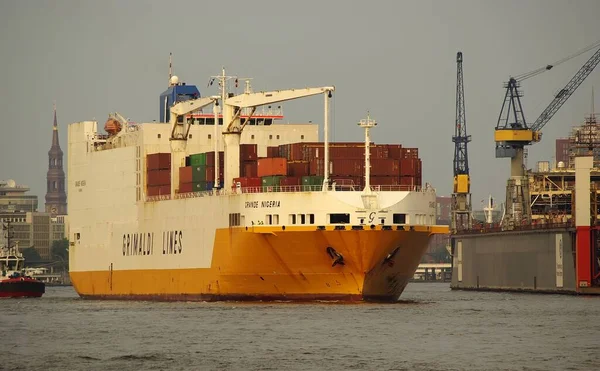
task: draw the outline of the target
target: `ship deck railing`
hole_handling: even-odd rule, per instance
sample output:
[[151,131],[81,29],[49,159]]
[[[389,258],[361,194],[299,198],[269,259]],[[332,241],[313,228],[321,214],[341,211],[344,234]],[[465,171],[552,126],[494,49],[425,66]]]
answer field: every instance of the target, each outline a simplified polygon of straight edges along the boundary
[[[225,195],[259,193],[289,193],[312,192],[323,192],[323,185],[292,185],[290,186],[272,186],[242,187],[229,189],[216,189],[196,192],[176,193],[174,199],[181,199]],[[405,185],[377,185],[370,187],[373,192],[434,192],[433,188]],[[364,190],[364,186],[350,185],[336,185],[335,189],[331,188],[330,191],[347,191],[360,192]],[[147,202],[154,202],[172,199],[170,194],[145,197]]]
[[502,226],[495,225],[491,226],[475,226],[470,229],[464,229],[458,230],[456,234],[465,235],[480,234],[485,233],[494,233],[512,231],[524,231],[539,230],[562,229],[575,227],[573,221],[570,220],[566,222],[554,223],[540,223],[520,225],[516,225],[509,229]]

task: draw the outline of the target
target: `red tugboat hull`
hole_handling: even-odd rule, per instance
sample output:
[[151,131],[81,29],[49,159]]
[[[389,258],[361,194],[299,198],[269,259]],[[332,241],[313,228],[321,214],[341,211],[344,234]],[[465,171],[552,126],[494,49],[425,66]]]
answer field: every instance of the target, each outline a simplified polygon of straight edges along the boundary
[[30,278],[20,277],[18,278],[13,278],[0,281],[0,298],[6,297],[10,298],[41,297],[45,292],[45,284],[38,280]]

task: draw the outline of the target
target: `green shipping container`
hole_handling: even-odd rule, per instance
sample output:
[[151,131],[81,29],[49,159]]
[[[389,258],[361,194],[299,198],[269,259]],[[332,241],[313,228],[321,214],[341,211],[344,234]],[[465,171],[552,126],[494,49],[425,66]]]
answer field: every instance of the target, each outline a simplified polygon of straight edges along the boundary
[[198,154],[194,154],[189,156],[190,160],[190,166],[205,166],[206,164],[206,153],[202,153]]
[[323,184],[324,178],[323,176],[303,176],[302,179],[302,185],[307,186],[320,186]]
[[205,181],[202,181],[198,182],[193,182],[192,184],[193,192],[203,192],[207,190],[207,182]]
[[205,182],[206,180],[206,166],[204,165],[192,165],[192,182],[194,183]]
[[266,176],[261,178],[261,182],[263,187],[263,191],[268,191],[270,190],[265,187],[270,187],[274,188],[271,190],[276,191],[275,187],[279,188],[281,179],[285,177],[283,176]]

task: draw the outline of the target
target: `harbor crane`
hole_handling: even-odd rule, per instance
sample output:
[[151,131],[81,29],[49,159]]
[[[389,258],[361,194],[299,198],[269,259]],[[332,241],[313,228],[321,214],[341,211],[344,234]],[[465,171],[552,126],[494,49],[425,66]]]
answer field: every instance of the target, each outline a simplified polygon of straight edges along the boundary
[[[600,40],[593,44],[574,54],[559,61],[518,76],[511,77],[505,85],[506,91],[504,100],[495,130],[494,137],[496,144],[496,158],[511,158],[510,177],[507,183],[506,194],[506,214],[503,223],[505,228],[511,228],[517,224],[529,224],[531,220],[531,208],[529,192],[529,183],[524,164],[524,147],[541,141],[542,135],[541,130],[550,120],[600,62]],[[565,87],[559,90],[552,101],[531,125],[526,122],[522,104],[520,99],[523,95],[520,89],[520,82],[544,72],[579,55],[597,48],[598,49],[570,80]]]
[[455,133],[451,140],[455,143],[454,160],[453,159],[454,176],[454,182],[451,207],[451,230],[454,232],[461,229],[470,229],[472,226],[472,210],[470,188],[470,177],[469,173],[467,145],[471,140],[471,136],[467,134],[464,93],[463,74],[463,54],[459,51],[456,57],[457,69],[456,102]]

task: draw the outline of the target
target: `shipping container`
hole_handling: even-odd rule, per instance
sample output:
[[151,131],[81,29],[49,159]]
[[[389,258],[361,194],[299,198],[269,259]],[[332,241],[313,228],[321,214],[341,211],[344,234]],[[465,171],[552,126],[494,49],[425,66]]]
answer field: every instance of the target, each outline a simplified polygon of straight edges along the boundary
[[147,186],[154,186],[171,185],[171,174],[170,170],[147,170]]
[[193,192],[193,183],[180,183],[179,186],[179,193],[189,193]]
[[411,186],[415,186],[419,185],[414,176],[401,176],[400,179],[400,185]]
[[330,174],[333,176],[364,176],[364,159],[336,159],[331,161],[330,168]]
[[[207,164],[206,168],[206,172],[205,179],[208,182],[214,182],[215,180],[215,167],[213,166],[208,166]],[[224,169],[221,165],[219,168],[219,179],[220,181],[224,179]]]
[[418,159],[418,149],[416,148],[403,148],[402,151],[403,155],[401,156],[405,159]]
[[[215,162],[215,153],[214,151],[210,151],[205,153],[206,157],[206,165],[209,166],[214,166]],[[220,166],[224,164],[224,153],[225,152],[221,151],[219,153],[219,164]]]
[[370,176],[398,176],[400,169],[400,164],[399,160],[393,159],[371,159],[370,164],[371,164],[370,171]]
[[282,178],[285,178],[282,176],[263,176],[265,177],[261,177],[261,184],[263,187],[268,186],[270,187],[279,186]]
[[192,166],[192,181],[195,183],[206,181],[206,166],[204,165],[200,165],[198,166]]
[[402,154],[403,156],[402,150],[402,146],[398,144],[389,144],[387,145],[388,151],[388,158],[395,159],[402,159]]
[[180,167],[179,170],[179,183],[181,184],[186,183],[190,183],[193,181],[192,174],[193,168],[188,166],[189,167]]
[[303,176],[302,179],[302,185],[307,186],[319,186],[323,185],[324,177],[322,176]]
[[192,183],[193,191],[194,192],[203,192],[207,190],[207,182],[205,181],[198,181],[200,182],[196,182]]
[[170,195],[171,191],[171,189],[169,185],[155,185],[153,186],[148,186],[146,193],[146,196],[155,196]]
[[242,163],[241,162],[240,175],[242,177],[257,177],[257,162],[255,161],[247,161]]
[[287,175],[289,176],[296,177],[300,177],[309,175],[310,169],[310,163],[306,161],[296,161],[294,162],[288,162],[287,165]]
[[190,160],[190,166],[195,166],[193,167],[201,166],[205,166],[206,164],[206,154],[204,153],[200,153],[196,154],[193,154],[189,156]]
[[285,176],[287,172],[287,160],[284,158],[274,157],[276,158],[262,158],[258,159],[257,164],[257,177],[274,176]]
[[268,147],[267,148],[267,157],[280,157],[279,152],[279,147],[277,146],[270,146]]
[[257,145],[255,144],[240,144],[239,150],[240,152],[240,160],[241,162],[246,161],[253,161],[257,160]]
[[255,177],[241,177],[239,178],[234,178],[233,182],[234,182],[233,186],[236,187],[238,182],[242,188],[253,187],[259,187],[263,184],[261,178]]
[[301,185],[302,178],[300,177],[293,177],[287,176],[289,177],[285,177],[280,180],[280,185],[283,186],[294,186]]
[[171,169],[171,153],[155,153],[153,154],[148,154],[146,157],[146,166],[147,170],[166,170]]
[[421,169],[421,160],[419,159],[404,159],[400,160],[400,176],[413,176],[420,175]]
[[397,174],[393,176],[372,176],[370,177],[370,181],[371,185],[376,185],[374,186],[381,185],[387,186],[390,185],[399,185],[400,183],[400,178]]

